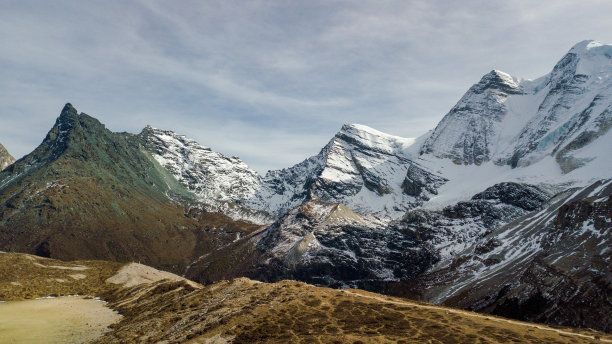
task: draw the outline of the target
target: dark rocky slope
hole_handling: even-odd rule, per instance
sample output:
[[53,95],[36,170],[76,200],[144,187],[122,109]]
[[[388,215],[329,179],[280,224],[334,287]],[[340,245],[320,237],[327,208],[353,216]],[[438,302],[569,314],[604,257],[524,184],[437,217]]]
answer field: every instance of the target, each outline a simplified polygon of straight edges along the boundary
[[402,220],[389,222],[372,216],[361,215],[353,212],[341,204],[312,200],[293,209],[289,213],[257,235],[246,237],[230,245],[201,258],[189,267],[185,276],[204,283],[226,278],[245,276],[265,281],[276,281],[284,279],[295,279],[324,286],[362,288],[375,291],[394,292],[390,287],[401,281],[409,281],[424,273],[441,260],[448,260],[455,254],[500,226],[537,209],[549,198],[548,194],[533,186],[515,183],[503,183],[487,189],[473,199],[439,211],[423,210],[411,210]]
[[567,191],[556,196],[540,211],[533,212],[497,229],[475,242],[450,260],[436,266],[412,285],[414,297],[417,289],[423,291],[422,299],[489,313],[525,320],[561,325],[594,328],[608,332],[612,331],[612,320],[608,315],[612,313],[612,231],[612,180],[601,180],[585,188]]

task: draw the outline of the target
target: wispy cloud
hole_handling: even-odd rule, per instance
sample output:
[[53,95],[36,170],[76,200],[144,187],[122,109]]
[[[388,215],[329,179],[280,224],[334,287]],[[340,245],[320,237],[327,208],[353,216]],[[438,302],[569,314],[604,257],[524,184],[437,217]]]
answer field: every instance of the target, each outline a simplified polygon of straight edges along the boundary
[[64,102],[71,101],[79,110],[93,114],[113,130],[139,131],[147,123],[180,131],[223,153],[239,156],[258,169],[285,167],[317,152],[343,123],[361,123],[401,136],[417,136],[432,128],[471,84],[494,67],[521,77],[534,78],[549,71],[555,62],[577,41],[593,38],[612,43],[612,3],[599,1],[525,1],[497,2],[483,1],[310,1],[306,2],[252,1],[190,1],[172,2],[138,0],[130,2],[89,1],[3,1],[0,8],[0,140],[16,157],[28,153],[41,141]]

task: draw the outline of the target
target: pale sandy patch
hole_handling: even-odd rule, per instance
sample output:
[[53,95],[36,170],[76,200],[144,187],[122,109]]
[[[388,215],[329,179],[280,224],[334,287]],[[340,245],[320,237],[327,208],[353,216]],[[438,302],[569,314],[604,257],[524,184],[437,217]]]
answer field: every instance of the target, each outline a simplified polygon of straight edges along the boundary
[[195,288],[202,288],[199,284],[188,280],[180,276],[165,271],[161,271],[148,266],[136,263],[131,263],[122,267],[117,274],[107,279],[106,282],[109,283],[121,285],[125,287],[131,287],[142,284],[154,283],[155,282],[166,279],[174,281],[186,281]]
[[85,279],[87,276],[84,274],[72,274],[68,276],[72,278],[74,279],[77,280]]
[[79,265],[75,266],[65,266],[51,265],[49,266],[45,265],[35,262],[33,265],[44,268],[51,268],[64,270],[68,270],[83,271],[87,269],[88,269],[88,267]]
[[4,302],[0,304],[0,343],[87,343],[101,336],[109,330],[108,326],[122,318],[119,314],[108,308],[102,301],[80,297],[59,297],[33,300]]

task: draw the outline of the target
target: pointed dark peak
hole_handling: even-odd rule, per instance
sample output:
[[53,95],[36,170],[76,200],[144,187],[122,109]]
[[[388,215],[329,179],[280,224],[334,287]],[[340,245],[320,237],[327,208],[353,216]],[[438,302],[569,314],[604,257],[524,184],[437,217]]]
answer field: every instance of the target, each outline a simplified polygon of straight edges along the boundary
[[79,116],[77,110],[68,102],[63,108],[60,114],[55,123],[54,130],[57,126],[57,134],[64,133],[73,129],[77,126],[78,122],[78,118]]
[[76,109],[73,107],[71,103],[66,103],[61,112],[61,115],[59,116],[66,116],[71,115],[75,116],[78,114]]
[[479,82],[473,86],[471,90],[475,93],[481,93],[487,90],[498,90],[504,92],[508,94],[516,94],[521,93],[520,86],[511,75],[498,70],[492,70],[481,78]]
[[78,114],[77,110],[69,103],[67,103],[63,108],[57,120],[58,124],[60,122],[72,122],[76,121],[79,115]]
[[90,133],[94,133],[106,130],[105,126],[97,119],[82,112],[78,113],[77,109],[73,107],[71,103],[67,103],[63,108],[52,130],[55,130],[59,138],[64,134],[71,132],[76,129],[80,128]]

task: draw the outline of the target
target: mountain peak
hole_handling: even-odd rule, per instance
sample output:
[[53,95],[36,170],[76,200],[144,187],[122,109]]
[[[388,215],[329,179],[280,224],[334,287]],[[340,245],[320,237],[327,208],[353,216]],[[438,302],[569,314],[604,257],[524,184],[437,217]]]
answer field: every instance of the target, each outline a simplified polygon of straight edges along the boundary
[[567,84],[575,75],[592,76],[597,76],[607,79],[612,69],[612,45],[606,44],[592,40],[584,40],[573,46],[569,51],[555,66],[550,75],[550,80],[553,85]]
[[64,114],[77,114],[77,110],[75,109],[71,103],[66,103],[63,108],[60,116]]
[[364,125],[358,124],[344,124],[336,136],[336,138],[341,139],[353,145],[378,151],[383,151],[389,154],[401,154],[405,149],[413,144],[415,140],[414,138],[405,138],[388,134]]
[[364,125],[353,123],[349,124],[344,124],[341,129],[340,132],[355,132],[355,131],[368,133],[373,135],[382,136],[390,136],[390,135],[377,130],[372,128],[365,125]]
[[605,52],[607,50],[612,50],[612,45],[604,44],[598,41],[592,40],[584,40],[574,45],[570,50],[569,53],[573,53],[578,55],[582,55],[586,53],[597,53],[601,51]]
[[612,58],[612,45],[602,43],[598,41],[590,40],[586,40],[578,43],[571,48],[567,55],[577,57],[582,68],[578,69],[585,69],[589,72],[597,72],[597,70],[590,70],[594,68],[598,66],[606,68],[610,66]]
[[59,128],[59,133],[65,133],[71,129],[75,127],[78,122],[79,115],[77,110],[70,103],[66,103],[61,112],[58,118],[57,118],[55,126]]
[[472,90],[478,94],[491,89],[495,90],[499,90],[505,92],[509,94],[513,94],[520,93],[520,87],[516,78],[507,73],[503,72],[499,70],[493,70],[488,73],[484,75],[478,83],[473,86]]

